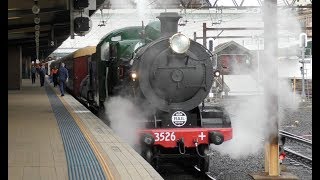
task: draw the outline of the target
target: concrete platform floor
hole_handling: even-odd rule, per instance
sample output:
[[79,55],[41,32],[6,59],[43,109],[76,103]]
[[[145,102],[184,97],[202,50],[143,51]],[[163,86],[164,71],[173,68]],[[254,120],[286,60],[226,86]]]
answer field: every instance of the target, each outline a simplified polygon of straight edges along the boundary
[[22,79],[22,87],[20,91],[8,91],[8,180],[36,180],[55,179],[64,180],[68,179],[68,173],[64,149],[58,126],[47,96],[44,87],[40,87],[39,78],[36,80],[36,84],[31,84],[31,79]]

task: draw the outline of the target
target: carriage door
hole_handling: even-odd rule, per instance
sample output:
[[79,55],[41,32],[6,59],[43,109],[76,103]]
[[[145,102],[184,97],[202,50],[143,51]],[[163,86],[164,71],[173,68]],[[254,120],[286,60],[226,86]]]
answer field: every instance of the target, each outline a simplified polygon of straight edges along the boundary
[[80,84],[83,79],[87,76],[88,72],[88,57],[91,57],[89,56],[81,56],[83,57],[78,57],[74,62],[74,70],[75,74],[73,88],[74,88],[75,96],[78,97],[80,96]]

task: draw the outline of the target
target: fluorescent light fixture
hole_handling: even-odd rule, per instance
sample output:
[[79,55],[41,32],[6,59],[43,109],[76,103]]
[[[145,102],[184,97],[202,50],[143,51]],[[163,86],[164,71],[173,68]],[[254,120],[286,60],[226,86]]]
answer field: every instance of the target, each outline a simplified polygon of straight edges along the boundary
[[20,17],[14,16],[16,17],[8,17],[8,20],[12,20],[22,18]]
[[20,8],[9,8],[8,11],[20,10]]
[[40,17],[35,17],[34,20],[35,24],[39,24],[40,22]]
[[33,4],[32,11],[34,14],[38,14],[40,11],[40,7],[39,6],[35,4],[34,6]]

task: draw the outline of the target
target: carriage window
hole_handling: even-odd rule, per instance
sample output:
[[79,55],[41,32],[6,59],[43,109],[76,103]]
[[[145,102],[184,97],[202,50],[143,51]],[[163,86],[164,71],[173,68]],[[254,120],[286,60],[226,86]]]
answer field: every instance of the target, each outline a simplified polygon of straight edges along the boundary
[[109,42],[102,44],[101,49],[101,60],[104,61],[108,61],[109,59]]

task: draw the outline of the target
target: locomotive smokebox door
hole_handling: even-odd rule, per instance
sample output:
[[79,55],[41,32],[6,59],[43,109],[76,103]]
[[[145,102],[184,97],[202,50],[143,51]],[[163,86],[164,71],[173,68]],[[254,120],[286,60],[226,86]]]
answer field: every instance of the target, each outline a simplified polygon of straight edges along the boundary
[[191,114],[188,112],[187,112],[180,110],[171,110],[168,114],[167,119],[166,117],[163,123],[164,123],[164,127],[178,128],[182,127],[181,128],[193,127],[197,125],[197,123],[196,119],[192,118]]

